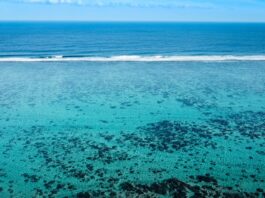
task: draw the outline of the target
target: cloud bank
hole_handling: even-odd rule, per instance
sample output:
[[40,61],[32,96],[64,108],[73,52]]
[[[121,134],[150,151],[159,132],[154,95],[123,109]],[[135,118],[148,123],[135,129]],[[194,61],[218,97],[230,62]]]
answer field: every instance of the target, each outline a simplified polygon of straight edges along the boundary
[[210,8],[214,7],[214,5],[206,1],[197,1],[187,0],[183,1],[179,0],[13,0],[13,2],[29,3],[33,3],[54,4],[68,4],[84,6],[98,6],[102,7],[107,6],[120,6],[139,7],[170,7],[191,8]]
[[[73,5],[85,6],[108,7],[157,7],[178,8],[193,8],[198,9],[227,8],[236,8],[245,7],[249,8],[253,6],[256,7],[261,7],[265,6],[265,0],[7,0],[10,2],[28,3],[33,4],[41,4],[60,5],[64,4]],[[0,0],[1,2],[6,0]]]

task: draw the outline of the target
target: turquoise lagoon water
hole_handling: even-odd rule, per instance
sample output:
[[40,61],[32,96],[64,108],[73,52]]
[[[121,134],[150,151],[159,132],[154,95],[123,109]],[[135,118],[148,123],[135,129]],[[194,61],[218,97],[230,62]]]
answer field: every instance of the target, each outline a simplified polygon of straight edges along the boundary
[[120,24],[22,23],[0,23],[0,197],[173,197],[264,197],[265,185],[265,80],[264,38],[265,24]]
[[258,197],[264,188],[265,168],[264,164],[265,98],[265,62],[163,63],[97,63],[79,62],[63,63],[0,63],[1,76],[0,83],[1,96],[0,137],[1,135],[0,183],[2,197],[43,197],[86,196],[89,192],[91,196],[131,196],[143,194],[158,197],[169,196],[184,197],[184,195],[223,196],[234,194]]

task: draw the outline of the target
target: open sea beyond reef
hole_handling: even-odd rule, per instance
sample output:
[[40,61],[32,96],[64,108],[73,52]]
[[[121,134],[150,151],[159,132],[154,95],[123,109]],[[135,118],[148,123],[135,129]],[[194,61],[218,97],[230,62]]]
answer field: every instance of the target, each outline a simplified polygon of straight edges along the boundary
[[1,22],[0,27],[0,198],[57,197],[188,197],[265,197],[265,24],[156,23],[29,23]]

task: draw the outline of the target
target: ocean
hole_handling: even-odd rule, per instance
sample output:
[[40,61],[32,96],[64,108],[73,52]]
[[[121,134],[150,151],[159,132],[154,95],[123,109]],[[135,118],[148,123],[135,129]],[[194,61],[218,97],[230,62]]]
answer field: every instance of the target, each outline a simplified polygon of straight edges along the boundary
[[186,197],[265,197],[265,29],[265,24],[237,23],[94,23],[46,22],[0,22],[0,197]]

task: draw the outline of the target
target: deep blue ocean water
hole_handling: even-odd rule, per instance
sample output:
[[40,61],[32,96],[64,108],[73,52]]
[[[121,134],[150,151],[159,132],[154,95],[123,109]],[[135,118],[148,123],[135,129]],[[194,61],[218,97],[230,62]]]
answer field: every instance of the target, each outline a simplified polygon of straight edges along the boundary
[[44,23],[19,23],[15,22],[11,23],[2,23],[0,25],[0,56],[11,56],[42,57],[58,55],[69,56],[102,56],[125,55],[260,55],[265,53],[265,24],[215,23]]
[[265,197],[265,28],[265,24],[206,23],[34,23],[0,22],[0,197],[160,197]]

